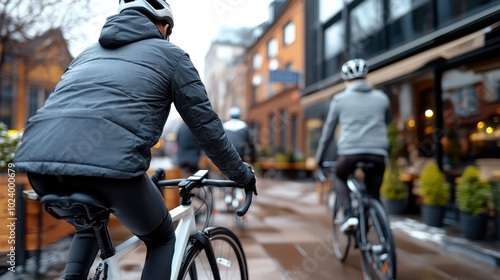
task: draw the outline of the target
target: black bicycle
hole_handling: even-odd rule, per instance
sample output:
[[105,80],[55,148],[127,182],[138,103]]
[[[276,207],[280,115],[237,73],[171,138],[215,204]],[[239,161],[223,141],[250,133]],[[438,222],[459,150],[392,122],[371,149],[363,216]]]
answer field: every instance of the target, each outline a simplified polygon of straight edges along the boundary
[[[340,229],[345,220],[344,211],[341,199],[333,185],[332,191],[334,196],[332,216],[333,232],[333,241],[336,257],[343,263],[347,257],[351,245],[351,240],[354,240],[354,246],[361,251],[361,260],[364,279],[396,279],[396,249],[392,231],[390,227],[389,219],[386,210],[379,201],[367,195],[365,185],[362,179],[355,176],[356,172],[348,178],[347,184],[350,191],[353,215],[359,220],[358,225],[351,234],[344,233]],[[335,166],[335,162],[323,162],[320,168],[317,173],[319,180],[324,182],[326,178],[324,168],[329,174],[333,174],[333,170]],[[373,167],[370,163],[360,162],[357,165],[357,170],[365,171]]]

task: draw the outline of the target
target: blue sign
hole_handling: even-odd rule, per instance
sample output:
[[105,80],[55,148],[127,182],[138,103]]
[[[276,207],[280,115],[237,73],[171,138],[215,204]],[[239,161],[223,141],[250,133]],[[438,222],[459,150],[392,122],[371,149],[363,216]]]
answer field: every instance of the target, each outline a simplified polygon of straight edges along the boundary
[[291,83],[298,84],[299,82],[300,77],[300,73],[292,71],[286,70],[277,70],[273,71],[270,71],[269,74],[270,78],[270,82]]

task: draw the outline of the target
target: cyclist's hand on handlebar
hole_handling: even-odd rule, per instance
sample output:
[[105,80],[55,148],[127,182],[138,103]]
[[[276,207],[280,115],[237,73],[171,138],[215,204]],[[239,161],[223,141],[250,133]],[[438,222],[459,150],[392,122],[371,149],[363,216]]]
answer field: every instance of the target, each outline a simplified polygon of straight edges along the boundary
[[165,173],[164,169],[160,168],[157,168],[154,173],[151,177],[151,179],[156,186],[157,184],[160,180],[164,180],[165,178]]
[[316,178],[322,183],[324,183],[326,181],[326,177],[324,172],[323,161],[321,161],[317,163]]
[[241,186],[245,189],[251,189],[255,196],[256,194],[257,196],[256,184],[256,180],[255,173],[251,165],[245,162],[244,163],[244,164],[248,172],[251,173],[251,179],[249,183],[243,186]]

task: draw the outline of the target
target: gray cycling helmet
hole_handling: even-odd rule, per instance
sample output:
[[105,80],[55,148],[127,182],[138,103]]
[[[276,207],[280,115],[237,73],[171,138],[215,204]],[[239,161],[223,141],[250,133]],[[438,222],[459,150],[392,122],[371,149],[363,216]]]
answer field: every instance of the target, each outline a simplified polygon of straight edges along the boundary
[[127,9],[132,9],[139,10],[145,12],[155,20],[163,20],[168,22],[169,26],[169,30],[167,36],[170,34],[174,26],[174,20],[172,11],[168,3],[164,0],[119,0],[119,7],[118,11],[119,13]]
[[341,75],[344,80],[350,80],[359,78],[363,78],[367,75],[368,71],[368,67],[366,61],[362,59],[353,59],[344,63],[341,68]]

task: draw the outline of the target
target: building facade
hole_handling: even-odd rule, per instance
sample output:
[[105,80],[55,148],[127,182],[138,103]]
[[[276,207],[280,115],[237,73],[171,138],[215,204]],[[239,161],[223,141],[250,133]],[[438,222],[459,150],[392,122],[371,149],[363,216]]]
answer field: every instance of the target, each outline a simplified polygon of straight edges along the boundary
[[276,0],[270,4],[270,18],[262,34],[248,50],[247,102],[249,106],[248,113],[248,121],[256,133],[256,144],[261,155],[270,156],[278,153],[300,155],[304,154],[303,127],[303,113],[299,98],[303,83],[304,61],[304,42],[305,26],[304,19],[305,1],[299,0],[280,1]]
[[238,107],[242,112],[242,117],[245,118],[247,114],[247,108],[245,92],[246,90],[247,68],[246,64],[247,58],[247,48],[251,45],[254,40],[254,33],[253,29],[247,28],[235,28],[223,27],[219,31],[215,39],[211,44],[208,52],[205,57],[205,71],[204,76],[206,89],[214,109],[223,120],[227,119],[230,107]]
[[443,169],[459,168],[480,158],[500,158],[500,73],[500,1],[430,0],[413,1],[407,0],[347,0],[342,1],[314,0],[306,2],[306,67],[305,87],[300,98],[305,111],[306,142],[310,143],[306,150],[309,155],[314,155],[323,122],[326,117],[328,103],[332,96],[344,89],[339,70],[343,62],[353,58],[365,58],[370,66],[369,82],[387,93],[391,100],[395,123],[400,133],[400,140],[404,143],[406,154],[418,153],[420,157],[434,157]]
[[1,85],[0,96],[0,121],[7,125],[11,129],[15,129],[19,130],[24,128],[29,117],[33,116],[38,109],[42,107],[45,101],[59,80],[64,71],[71,61],[72,57],[68,49],[66,41],[63,37],[60,29],[52,29],[42,35],[24,43],[15,42],[17,47],[3,46],[7,50],[4,64],[0,72]]

